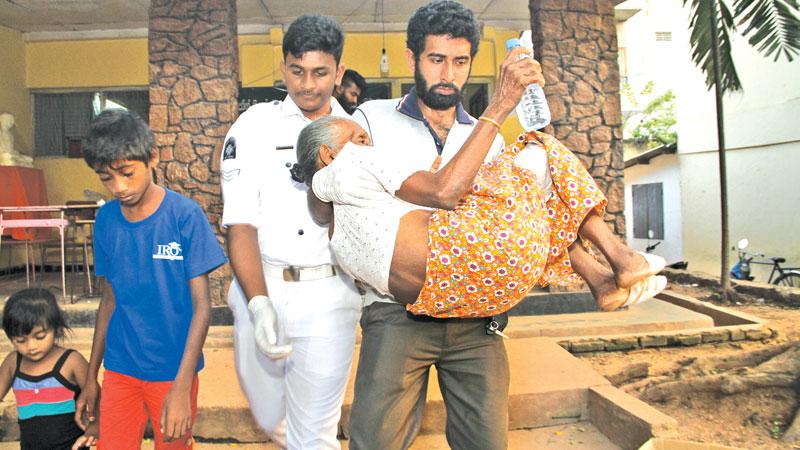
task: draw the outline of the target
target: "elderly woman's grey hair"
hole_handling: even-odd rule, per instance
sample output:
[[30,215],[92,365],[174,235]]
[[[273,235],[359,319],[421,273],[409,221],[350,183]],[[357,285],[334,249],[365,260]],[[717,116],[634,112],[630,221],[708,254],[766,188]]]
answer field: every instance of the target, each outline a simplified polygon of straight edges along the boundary
[[293,179],[298,182],[305,183],[310,186],[313,176],[319,168],[317,164],[319,157],[320,146],[324,144],[331,148],[335,147],[337,139],[341,132],[337,126],[339,123],[348,119],[332,116],[325,116],[305,126],[300,133],[296,144],[297,162],[291,169],[291,174]]

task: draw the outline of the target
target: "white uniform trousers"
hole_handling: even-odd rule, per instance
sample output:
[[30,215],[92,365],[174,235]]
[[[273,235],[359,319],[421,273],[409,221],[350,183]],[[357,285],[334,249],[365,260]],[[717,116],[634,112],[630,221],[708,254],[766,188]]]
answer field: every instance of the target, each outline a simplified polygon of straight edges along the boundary
[[362,301],[351,280],[343,275],[313,281],[289,282],[273,278],[267,278],[269,296],[275,307],[279,323],[279,344],[291,342],[293,349],[286,359],[272,360],[258,350],[254,337],[253,322],[241,289],[234,278],[228,296],[228,303],[234,315],[234,343],[236,367],[240,385],[248,400],[252,412],[259,426],[269,434],[272,440],[282,447],[290,449],[340,449],[337,434],[343,399],[353,357],[356,324],[359,320]]

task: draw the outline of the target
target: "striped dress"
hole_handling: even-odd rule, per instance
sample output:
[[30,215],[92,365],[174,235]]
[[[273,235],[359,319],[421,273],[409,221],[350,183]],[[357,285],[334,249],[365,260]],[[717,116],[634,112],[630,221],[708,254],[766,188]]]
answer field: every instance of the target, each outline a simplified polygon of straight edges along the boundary
[[69,382],[60,372],[65,361],[73,350],[67,349],[63,353],[50,372],[35,376],[28,375],[20,371],[21,355],[17,354],[16,366],[12,388],[15,394],[19,421],[21,449],[25,450],[30,449],[70,449],[75,440],[83,434],[79,427],[74,423],[75,400],[80,393],[80,387]]

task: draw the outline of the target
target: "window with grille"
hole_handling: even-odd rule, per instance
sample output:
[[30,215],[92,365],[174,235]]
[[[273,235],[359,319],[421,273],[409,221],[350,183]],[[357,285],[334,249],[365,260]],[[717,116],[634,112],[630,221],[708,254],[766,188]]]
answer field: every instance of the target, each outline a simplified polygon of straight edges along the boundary
[[147,122],[149,111],[149,95],[147,90],[132,90],[128,91],[99,92],[34,93],[34,148],[35,156],[66,156],[81,157],[80,150],[94,117],[101,111],[108,108],[124,108],[135,111]]
[[368,81],[366,90],[359,99],[359,103],[362,103],[366,101],[378,99],[388,99],[392,98],[391,91],[391,82],[379,82],[381,81],[372,82]]

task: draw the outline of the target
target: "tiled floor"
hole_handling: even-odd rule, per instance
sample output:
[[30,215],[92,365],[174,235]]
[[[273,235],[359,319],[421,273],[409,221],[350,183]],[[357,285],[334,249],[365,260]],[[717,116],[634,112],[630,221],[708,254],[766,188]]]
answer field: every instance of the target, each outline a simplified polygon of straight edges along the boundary
[[[62,299],[61,290],[61,277],[60,270],[43,272],[37,271],[36,276],[36,280],[29,283],[26,282],[26,276],[25,271],[8,274],[4,274],[0,275],[0,301],[4,301],[12,293],[27,287],[41,287],[48,288],[59,299],[62,304],[72,303],[89,296],[87,285],[86,275],[82,272],[74,272],[67,271],[65,275],[66,279],[66,287],[67,297]],[[94,292],[95,296],[100,292]]]

